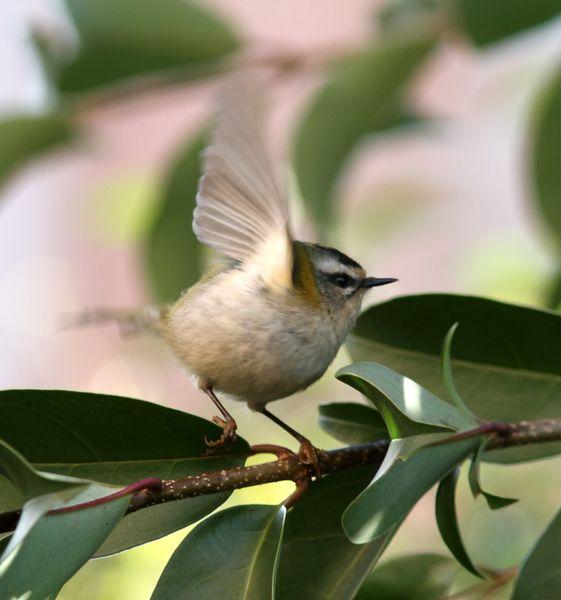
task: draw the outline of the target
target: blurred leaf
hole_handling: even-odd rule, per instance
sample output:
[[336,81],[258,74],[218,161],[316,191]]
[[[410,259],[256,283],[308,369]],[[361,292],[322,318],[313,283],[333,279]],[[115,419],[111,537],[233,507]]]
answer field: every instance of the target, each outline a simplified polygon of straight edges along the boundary
[[424,26],[432,20],[435,14],[439,14],[441,12],[443,5],[439,0],[388,0],[376,14],[377,19],[384,29],[390,29],[395,31],[398,28],[420,27]]
[[149,234],[146,243],[146,265],[151,286],[158,300],[163,302],[176,300],[182,291],[194,284],[201,277],[202,246],[198,241],[192,229],[193,212],[196,205],[196,197],[200,172],[200,155],[204,147],[204,136],[201,135],[190,141],[179,151],[166,175],[159,213]]
[[456,408],[434,396],[415,382],[380,364],[365,362],[350,365],[339,370],[336,375],[338,379],[350,385],[368,397],[377,408],[384,420],[392,438],[405,437],[444,428],[458,431],[471,428],[477,425],[472,418]]
[[453,376],[451,362],[451,348],[454,334],[459,324],[455,322],[449,330],[444,340],[442,351],[442,368],[443,380],[447,390],[448,396],[456,407],[473,418],[475,418],[463,400],[456,387]]
[[[540,97],[530,136],[533,148],[531,165],[534,182],[536,204],[559,247],[561,248],[561,170],[559,166],[559,157],[561,153],[561,69],[559,69]],[[557,284],[555,296],[558,304],[561,284]]]
[[426,553],[402,556],[390,560],[379,566],[369,575],[356,596],[354,600],[440,600],[445,597],[452,586],[458,570],[455,562],[446,556]]
[[288,511],[282,545],[276,591],[276,600],[308,600],[314,598],[329,598],[333,600],[346,600],[353,597],[360,584],[386,549],[397,528],[392,529],[383,536],[365,545],[357,545],[350,542],[346,536],[341,525],[341,516],[345,508],[365,487],[371,479],[374,467],[370,465],[326,476],[312,484],[311,489]]
[[152,600],[179,600],[183,599],[212,600],[227,598],[265,600],[271,598],[276,574],[286,509],[273,505],[242,505],[218,512],[199,524],[182,542],[172,556],[161,576],[152,596]]
[[[474,414],[491,421],[511,421],[561,417],[561,394],[556,393],[561,383],[561,315],[475,297],[441,294],[424,294],[402,297],[376,305],[363,313],[347,343],[354,361],[378,361],[413,379],[439,397],[446,398],[446,392],[439,363],[442,341],[452,325],[459,321],[462,325],[455,336],[452,363],[456,385],[462,397]],[[561,451],[561,443],[551,443],[494,451],[486,454],[484,459],[496,462],[515,462],[551,455]]]
[[[121,486],[146,477],[174,478],[241,466],[244,462],[249,447],[241,438],[231,449],[232,454],[208,456],[204,436],[215,440],[220,434],[220,429],[210,422],[192,415],[139,400],[127,398],[76,392],[43,390],[10,390],[0,392],[0,436],[23,453],[33,465],[41,470],[73,475]],[[100,552],[108,554],[158,538],[198,520],[224,502],[230,493],[224,493],[166,503],[127,515],[110,536]],[[6,480],[0,478],[0,506],[3,511],[18,507],[14,504],[13,489]]]
[[405,461],[398,461],[382,476],[375,479],[349,506],[343,515],[343,527],[352,542],[359,544],[368,542],[382,535],[403,520],[422,496],[470,453],[478,444],[480,438],[469,438],[463,440],[421,448]]
[[238,48],[239,44],[229,27],[213,15],[207,8],[186,0],[145,0],[140,4],[135,0],[95,0],[64,0],[79,37],[79,47],[75,56],[51,71],[57,72],[58,87],[62,93],[84,93],[138,76],[172,74],[177,78],[183,79],[203,75],[221,59]]
[[434,40],[428,37],[400,39],[393,36],[391,40],[383,40],[376,45],[339,63],[324,86],[313,99],[298,128],[295,143],[295,169],[302,195],[315,221],[322,232],[328,228],[334,217],[334,186],[352,151],[365,136],[385,131],[410,122],[415,119],[404,107],[407,84],[434,45]]
[[559,560],[559,541],[561,537],[561,511],[559,511],[547,527],[533,548],[523,561],[511,600],[554,600],[561,597],[561,564]]
[[340,403],[324,404],[319,406],[319,423],[323,429],[338,441],[350,444],[359,444],[380,439],[386,439],[390,436],[379,412],[367,406],[356,403]]
[[9,176],[30,161],[42,154],[74,138],[74,129],[70,123],[58,115],[19,115],[0,121],[0,185],[4,184]]
[[[559,310],[561,303],[561,270],[558,270],[553,276],[548,283],[547,290],[545,296],[545,307],[554,310]],[[561,258],[559,260],[561,263]]]
[[435,506],[436,518],[439,530],[442,538],[448,548],[461,565],[476,576],[482,577],[470,558],[465,548],[459,528],[455,502],[456,488],[460,470],[458,466],[445,477],[441,481],[438,487]]
[[561,12],[561,0],[460,0],[457,4],[459,15],[466,32],[478,46],[483,46],[497,42],[543,23],[553,18]]
[[[62,586],[93,554],[123,515],[130,501],[130,497],[123,497],[100,505],[62,514],[42,516],[14,549],[11,542],[0,562],[0,587],[3,598],[54,598]],[[69,501],[56,503],[56,508],[86,502],[114,492],[115,488],[93,484],[80,492]],[[19,534],[17,529],[12,540]]]
[[503,497],[492,494],[482,489],[480,481],[480,464],[483,453],[490,439],[489,437],[481,442],[470,465],[468,481],[473,495],[476,499],[481,494],[485,498],[490,509],[495,510],[505,507],[517,502],[517,499]]

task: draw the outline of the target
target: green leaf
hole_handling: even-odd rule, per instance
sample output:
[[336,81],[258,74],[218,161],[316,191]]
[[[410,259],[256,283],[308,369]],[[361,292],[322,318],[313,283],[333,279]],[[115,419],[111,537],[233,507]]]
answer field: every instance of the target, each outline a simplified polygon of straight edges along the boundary
[[561,2],[557,0],[506,0],[459,0],[457,6],[461,23],[466,32],[478,46],[483,46],[497,42],[546,22],[561,13]]
[[324,477],[313,483],[309,491],[288,511],[282,545],[276,591],[276,600],[307,600],[311,598],[329,598],[333,600],[346,600],[353,597],[361,583],[379,559],[389,543],[397,528],[392,529],[376,540],[360,546],[350,542],[346,536],[341,525],[341,515],[348,504],[361,492],[372,478],[373,466],[364,466]]
[[50,510],[62,501],[72,499],[88,482],[79,479],[62,476],[62,475],[38,472],[27,462],[25,458],[9,445],[0,439],[0,475],[17,490],[16,495],[19,507],[19,502],[25,502],[15,533],[11,537],[0,561],[0,574],[3,570],[2,561],[9,562],[13,554],[21,545],[31,530],[46,512]]
[[455,501],[456,489],[460,470],[458,466],[445,477],[441,481],[438,487],[435,506],[436,518],[439,530],[442,538],[448,548],[461,565],[476,576],[481,577],[482,576],[472,562],[464,546],[458,523]]
[[[106,503],[72,512],[54,515],[42,515],[16,546],[11,543],[18,535],[17,529],[0,561],[0,587],[4,598],[54,598],[64,583],[89,559],[126,511],[131,497],[124,497]],[[70,501],[50,503],[52,508],[59,508],[88,501],[113,493],[116,489],[96,484],[91,484],[74,496]],[[20,523],[24,523],[28,510],[33,511],[32,501],[26,504]]]
[[405,437],[444,428],[457,431],[471,428],[478,425],[473,419],[456,408],[434,396],[413,381],[380,364],[363,362],[350,365],[339,370],[335,376],[367,396],[377,408],[384,420],[392,438]]
[[559,511],[553,519],[523,562],[511,600],[553,600],[561,596],[561,564],[559,560],[559,541],[561,537],[561,511]]
[[265,600],[271,598],[278,565],[278,559],[286,508],[272,505],[242,505],[218,512],[199,524],[182,542],[172,556],[161,576],[152,596],[152,600],[184,599],[211,600],[222,597],[245,599]]
[[[529,134],[532,149],[530,153],[532,174],[534,185],[534,196],[537,206],[560,249],[561,249],[561,203],[559,199],[561,195],[561,171],[559,167],[559,156],[561,152],[561,68],[559,68],[540,96]],[[558,274],[554,294],[555,308],[559,303],[561,294]]]
[[388,438],[389,436],[386,426],[379,412],[367,406],[356,403],[341,403],[324,404],[319,406],[319,422],[321,427],[334,438],[341,442],[349,444],[360,444],[375,440]]
[[73,139],[75,133],[72,125],[62,117],[55,115],[17,115],[0,121],[0,184],[3,185],[14,172],[44,153]]
[[[378,361],[414,380],[437,396],[445,399],[446,391],[441,372],[440,361],[442,341],[452,325],[459,321],[462,325],[455,336],[452,362],[455,383],[463,399],[474,414],[488,421],[511,421],[561,417],[561,394],[555,393],[561,385],[561,317],[558,313],[537,310],[476,297],[442,294],[427,294],[402,297],[376,305],[361,315],[347,343],[354,361]],[[494,451],[486,454],[484,459],[498,462],[514,462],[547,456],[561,451],[561,443],[551,443]]]
[[[40,470],[76,476],[122,486],[146,477],[175,478],[242,466],[248,451],[248,444],[239,438],[228,454],[208,456],[204,438],[217,439],[221,430],[209,421],[178,411],[135,399],[75,392],[43,390],[10,390],[0,392],[0,436],[25,455],[34,466]],[[99,552],[106,554],[119,551],[165,535],[200,519],[225,501],[229,492],[165,503],[127,515],[118,525]],[[7,481],[0,477],[0,509],[10,510],[21,505]]]
[[143,76],[165,75],[171,81],[203,75],[212,70],[219,61],[238,48],[239,43],[229,27],[200,5],[184,0],[144,0],[140,6],[136,0],[95,0],[64,0],[78,34],[79,42],[78,52],[64,63],[58,65],[58,89],[64,93],[81,93],[120,83],[134,77]]
[[368,135],[383,132],[415,120],[404,107],[406,88],[411,77],[427,56],[434,44],[434,40],[426,36],[401,38],[393,36],[338,64],[333,70],[327,82],[314,98],[302,119],[296,135],[294,154],[296,174],[303,197],[320,230],[325,232],[334,218],[334,207],[335,185],[352,152],[360,141]]
[[44,473],[40,473],[33,468],[22,455],[9,445],[0,439],[0,476],[4,477],[17,489],[24,501],[30,500],[38,496],[59,492],[73,488],[84,483],[83,481],[77,479],[60,476],[56,474]]
[[356,596],[354,600],[440,600],[445,597],[451,588],[458,571],[456,563],[448,557],[435,554],[427,553],[402,556],[392,559],[377,567],[364,583]]
[[485,498],[490,509],[495,510],[505,507],[517,502],[517,499],[503,497],[492,494],[482,489],[480,481],[480,464],[483,453],[490,439],[491,438],[489,438],[482,440],[473,458],[470,466],[468,480],[473,495],[476,499],[481,494]]
[[475,418],[463,400],[456,387],[453,376],[451,362],[451,348],[454,335],[459,323],[455,323],[449,330],[444,340],[442,352],[442,371],[444,383],[450,399],[460,410],[469,415],[475,420]]
[[204,147],[204,136],[200,135],[180,149],[164,179],[164,185],[159,212],[149,233],[145,246],[145,254],[147,274],[156,298],[163,302],[176,300],[182,291],[194,284],[201,277],[202,248],[193,231],[191,225],[200,175],[200,155]]
[[469,438],[444,444],[423,447],[405,461],[398,461],[380,477],[375,479],[349,506],[343,515],[343,527],[349,538],[356,544],[368,542],[382,535],[402,521],[422,496],[454,467],[473,451],[480,438]]

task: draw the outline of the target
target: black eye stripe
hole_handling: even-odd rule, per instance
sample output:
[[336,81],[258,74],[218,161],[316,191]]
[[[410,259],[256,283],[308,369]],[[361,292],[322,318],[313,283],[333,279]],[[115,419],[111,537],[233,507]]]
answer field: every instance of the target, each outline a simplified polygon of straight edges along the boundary
[[352,286],[356,286],[357,280],[346,273],[342,272],[334,273],[327,275],[328,280],[335,285],[341,288],[347,288]]

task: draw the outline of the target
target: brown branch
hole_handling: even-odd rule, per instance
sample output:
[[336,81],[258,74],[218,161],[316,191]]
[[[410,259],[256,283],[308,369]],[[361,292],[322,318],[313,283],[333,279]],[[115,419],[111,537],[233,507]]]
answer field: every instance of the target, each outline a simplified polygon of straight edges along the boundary
[[[68,508],[52,510],[50,514],[79,510],[89,506],[106,502],[132,493],[131,500],[127,513],[170,501],[217,493],[279,481],[309,482],[313,475],[311,466],[303,463],[297,454],[285,452],[281,447],[277,460],[256,465],[211,472],[172,480],[159,480],[151,478],[136,482],[111,495]],[[524,445],[561,442],[561,418],[535,421],[522,421],[514,423],[488,423],[469,431],[451,435],[445,442],[481,435],[492,435],[487,447],[489,451]],[[322,475],[367,464],[377,467],[381,464],[389,444],[389,440],[380,440],[364,444],[319,453],[319,464]],[[19,519],[21,511],[0,512],[0,533],[13,531]],[[255,451],[274,453],[278,446],[258,446]]]

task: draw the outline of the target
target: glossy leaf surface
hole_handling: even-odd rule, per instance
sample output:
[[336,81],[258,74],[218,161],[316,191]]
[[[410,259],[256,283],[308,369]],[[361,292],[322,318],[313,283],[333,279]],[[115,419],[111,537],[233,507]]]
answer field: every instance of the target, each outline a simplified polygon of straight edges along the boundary
[[333,600],[344,600],[351,598],[372,568],[377,562],[393,536],[397,527],[377,539],[364,545],[357,545],[350,542],[344,533],[341,523],[341,516],[347,505],[363,490],[370,480],[375,467],[365,466],[330,475],[312,484],[311,489],[288,511],[282,546],[277,584],[276,600],[303,600],[328,597]]
[[438,487],[435,506],[437,524],[443,540],[451,552],[461,565],[476,576],[481,576],[468,554],[461,535],[458,522],[455,499],[457,483],[459,475],[459,468],[455,468],[441,481]]
[[266,600],[271,598],[285,516],[285,507],[262,505],[241,505],[216,513],[197,526],[178,547],[164,570],[152,595],[152,600],[180,600],[184,599],[211,600],[223,597],[235,598],[241,600]]
[[356,403],[341,403],[324,404],[319,406],[319,420],[320,426],[338,441],[349,444],[358,444],[390,437],[384,422],[379,412],[367,406]]
[[[221,430],[213,424],[198,417],[143,401],[120,397],[65,391],[41,390],[9,390],[0,392],[0,435],[27,457],[33,466],[41,470],[76,476],[122,486],[146,477],[174,478],[238,466],[244,464],[248,446],[241,438],[230,450],[230,454],[208,455],[204,438],[217,439]],[[124,517],[102,548],[104,553],[115,552],[164,535],[199,519],[225,501],[229,492],[163,504]],[[17,508],[21,503],[10,484],[4,479],[0,479],[0,504],[3,510]]]
[[429,432],[435,429],[449,429],[457,431],[474,427],[476,423],[470,416],[448,403],[441,400],[423,388],[414,381],[378,363],[363,362],[350,365],[339,370],[335,376],[353,387],[368,397],[377,408],[384,420],[392,438],[404,437]]
[[343,516],[343,526],[350,539],[356,543],[365,543],[377,538],[402,521],[421,497],[474,449],[478,442],[477,437],[455,442],[421,448],[405,461],[398,461],[384,474],[376,479],[350,504]]
[[[441,398],[447,397],[440,367],[440,356],[443,340],[453,323],[460,323],[454,339],[454,351],[451,362],[456,386],[471,411],[479,417],[493,421],[511,421],[561,417],[561,338],[561,315],[550,311],[537,310],[475,297],[446,294],[425,294],[401,297],[373,306],[361,315],[347,345],[355,361],[377,361],[409,377]],[[561,444],[551,443],[503,450],[486,454],[486,461],[513,462],[551,455],[561,451]]]

